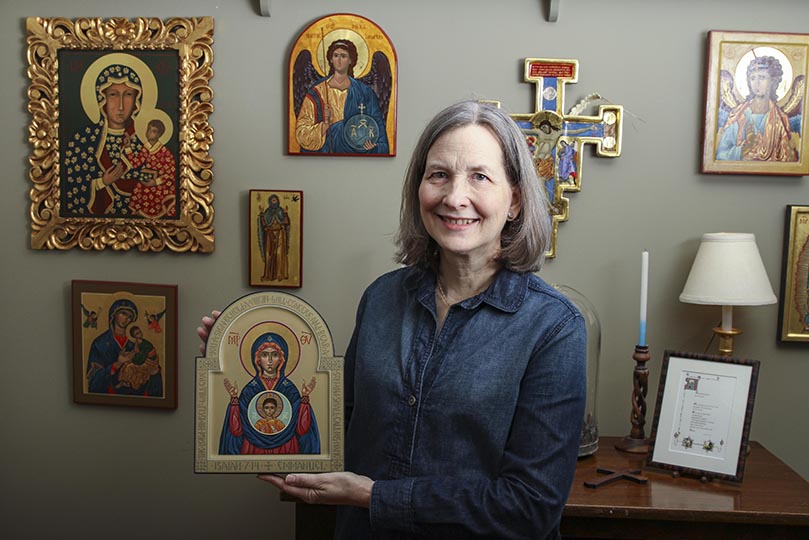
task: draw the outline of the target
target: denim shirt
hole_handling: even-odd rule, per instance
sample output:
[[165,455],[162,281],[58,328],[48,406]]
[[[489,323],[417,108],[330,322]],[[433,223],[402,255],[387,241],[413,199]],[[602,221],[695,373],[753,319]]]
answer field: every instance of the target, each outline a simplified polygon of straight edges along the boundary
[[488,290],[451,307],[440,331],[436,334],[435,276],[431,273],[409,266],[381,276],[365,291],[358,310],[356,326],[345,357],[346,469],[374,480],[369,509],[343,507],[338,509],[336,539],[470,538],[527,539],[559,538],[559,524],[575,471],[586,392],[586,332],[582,316],[566,298],[535,275],[501,270]]

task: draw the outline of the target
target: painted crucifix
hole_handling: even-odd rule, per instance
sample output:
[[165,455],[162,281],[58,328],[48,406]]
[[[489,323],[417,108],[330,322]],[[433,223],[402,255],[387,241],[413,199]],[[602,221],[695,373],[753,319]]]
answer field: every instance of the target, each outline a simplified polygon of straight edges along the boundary
[[590,94],[566,116],[563,111],[566,83],[577,83],[578,61],[569,59],[545,59],[527,58],[525,62],[524,81],[536,84],[535,112],[511,115],[523,131],[533,155],[538,174],[546,189],[552,212],[552,238],[547,257],[552,258],[556,256],[556,248],[558,224],[569,218],[569,199],[564,196],[564,192],[577,192],[581,190],[582,168],[582,151],[585,144],[594,144],[598,155],[604,157],[619,157],[621,149],[623,106],[612,104],[600,105],[596,116],[580,115],[593,98],[601,98],[596,94]]

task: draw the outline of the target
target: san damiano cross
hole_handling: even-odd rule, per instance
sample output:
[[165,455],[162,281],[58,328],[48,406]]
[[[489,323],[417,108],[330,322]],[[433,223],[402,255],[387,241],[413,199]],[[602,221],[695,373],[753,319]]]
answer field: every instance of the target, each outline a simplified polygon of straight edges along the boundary
[[527,143],[532,153],[540,180],[544,183],[551,206],[552,220],[552,235],[550,248],[545,257],[555,258],[558,224],[569,218],[569,200],[564,193],[581,191],[582,163],[582,149],[585,144],[595,144],[597,155],[604,157],[619,157],[621,149],[623,107],[619,105],[599,105],[598,116],[588,116],[580,114],[592,100],[602,98],[596,94],[589,95],[573,108],[567,116],[563,112],[565,84],[577,82],[578,61],[567,59],[540,59],[530,58],[525,60],[524,80],[536,84],[535,113],[510,114],[524,132]]

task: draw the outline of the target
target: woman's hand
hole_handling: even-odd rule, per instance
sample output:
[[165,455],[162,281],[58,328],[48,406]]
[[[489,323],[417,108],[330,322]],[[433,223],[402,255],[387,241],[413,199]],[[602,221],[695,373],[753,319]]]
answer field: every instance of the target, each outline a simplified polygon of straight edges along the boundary
[[368,508],[370,504],[371,493],[374,481],[367,477],[348,472],[333,472],[331,473],[307,474],[290,474],[285,477],[271,474],[258,476],[259,479],[266,481],[288,494],[310,504],[345,505]]
[[211,316],[204,316],[202,319],[203,326],[197,327],[196,331],[202,341],[200,345],[200,352],[204,357],[206,350],[206,346],[210,331],[216,319],[221,315],[220,311],[215,310],[211,312]]

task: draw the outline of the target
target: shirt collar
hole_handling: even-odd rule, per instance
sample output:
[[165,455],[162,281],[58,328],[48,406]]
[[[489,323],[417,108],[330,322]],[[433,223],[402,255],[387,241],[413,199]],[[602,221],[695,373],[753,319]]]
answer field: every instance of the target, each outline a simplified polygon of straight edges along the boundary
[[[484,303],[505,312],[513,313],[517,311],[524,301],[528,287],[529,273],[517,273],[507,269],[502,269],[497,274],[493,282],[487,290],[482,293],[467,299],[458,304],[465,309],[473,309]],[[435,274],[431,271],[411,266],[409,274],[404,281],[404,286],[407,290],[416,291],[416,296],[419,302],[428,307],[434,306],[434,301],[436,282]]]

